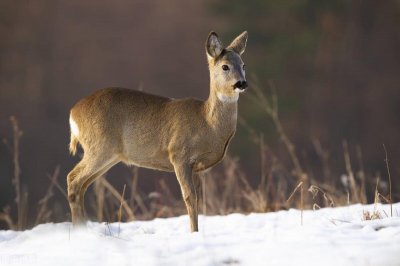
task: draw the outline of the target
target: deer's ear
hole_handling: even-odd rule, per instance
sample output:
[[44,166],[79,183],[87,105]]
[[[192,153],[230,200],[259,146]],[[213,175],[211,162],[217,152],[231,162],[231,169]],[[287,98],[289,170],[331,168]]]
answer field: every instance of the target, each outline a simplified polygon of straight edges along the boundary
[[232,43],[226,48],[229,49],[230,49],[236,52],[240,55],[244,53],[246,47],[248,36],[248,35],[247,31],[245,31],[242,33],[232,41]]
[[208,57],[211,58],[216,58],[222,52],[223,48],[222,44],[218,37],[218,36],[215,32],[211,32],[208,37],[206,43],[206,52]]

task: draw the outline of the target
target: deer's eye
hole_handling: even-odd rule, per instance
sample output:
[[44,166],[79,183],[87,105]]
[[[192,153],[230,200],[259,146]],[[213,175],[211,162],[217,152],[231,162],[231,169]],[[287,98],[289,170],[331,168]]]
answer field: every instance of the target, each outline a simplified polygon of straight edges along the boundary
[[229,70],[229,66],[227,65],[223,65],[222,68],[224,71],[228,71]]
[[246,65],[243,65],[242,67],[244,71],[246,66]]

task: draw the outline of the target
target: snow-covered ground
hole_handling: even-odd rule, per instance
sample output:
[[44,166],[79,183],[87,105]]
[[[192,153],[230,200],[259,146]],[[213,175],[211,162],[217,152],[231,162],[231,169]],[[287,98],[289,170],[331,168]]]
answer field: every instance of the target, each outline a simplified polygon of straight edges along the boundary
[[315,211],[304,211],[302,226],[300,210],[281,211],[273,213],[244,215],[240,214],[233,214],[225,216],[200,216],[200,233],[189,233],[189,224],[187,216],[173,218],[110,224],[92,222],[88,222],[85,228],[71,229],[71,223],[43,224],[22,232],[8,231],[0,231],[0,265],[69,265],[251,265],[371,265],[400,265],[400,203],[393,204],[393,217],[390,217],[389,205],[378,205],[377,210],[383,215],[382,219],[363,221],[363,211],[373,211],[374,205],[354,205],[346,207],[328,208]]

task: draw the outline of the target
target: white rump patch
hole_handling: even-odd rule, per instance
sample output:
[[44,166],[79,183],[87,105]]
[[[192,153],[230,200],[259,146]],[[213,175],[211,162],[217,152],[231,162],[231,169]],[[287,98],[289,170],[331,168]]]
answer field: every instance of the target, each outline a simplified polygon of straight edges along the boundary
[[237,102],[239,97],[239,93],[237,92],[232,96],[227,95],[219,92],[217,92],[217,96],[220,101],[226,103],[232,103]]
[[79,133],[79,129],[76,123],[71,116],[70,116],[69,120],[71,132],[73,135],[77,137]]

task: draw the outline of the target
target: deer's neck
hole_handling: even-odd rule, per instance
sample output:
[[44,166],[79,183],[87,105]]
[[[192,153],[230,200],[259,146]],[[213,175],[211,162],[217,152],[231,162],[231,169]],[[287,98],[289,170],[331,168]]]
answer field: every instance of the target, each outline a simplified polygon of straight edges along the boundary
[[205,101],[204,106],[204,110],[207,122],[214,129],[212,130],[220,131],[221,135],[230,135],[236,130],[237,118],[237,106],[238,94],[234,97],[229,97],[218,93],[211,88],[209,98]]

